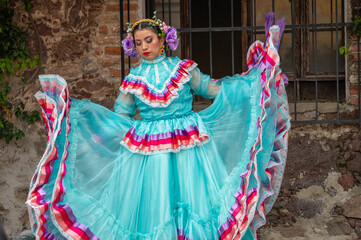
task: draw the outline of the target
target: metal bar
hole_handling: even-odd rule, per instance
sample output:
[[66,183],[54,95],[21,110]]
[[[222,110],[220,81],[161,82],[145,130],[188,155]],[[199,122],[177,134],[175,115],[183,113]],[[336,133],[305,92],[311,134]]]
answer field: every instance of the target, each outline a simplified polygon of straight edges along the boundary
[[[251,21],[251,25],[253,28],[254,24],[253,22],[254,16],[254,12],[253,8],[254,2],[256,0],[251,0],[250,3],[251,7],[250,5],[251,13],[251,18],[250,16]],[[251,33],[251,41],[253,44],[254,40],[253,35],[253,30]]]
[[[232,65],[232,75],[236,74],[235,73],[234,58],[234,31],[232,31],[231,34],[231,49]],[[233,4],[234,4],[233,0],[231,0],[231,27],[234,27],[234,21]]]
[[165,9],[164,0],[162,0],[162,18],[164,22],[165,16]]
[[[340,101],[339,96],[339,69],[338,52],[338,29],[337,27],[335,32],[336,36],[336,41],[335,45],[336,45],[335,49],[336,53],[336,87],[337,93],[336,91],[337,97],[337,113],[336,118],[338,121],[340,117],[339,114],[339,105]],[[335,0],[335,10],[336,14],[335,19],[336,23],[338,23],[338,5],[337,1],[339,0]],[[331,42],[333,38],[333,33],[331,30],[331,36],[332,34]],[[332,46],[333,46],[332,42],[331,45]],[[333,2],[332,0],[331,2]],[[333,18],[332,16],[331,18]],[[332,3],[331,4],[332,6]]]
[[171,0],[168,0],[169,7],[168,5],[169,9],[169,14],[168,12],[169,16],[169,20],[168,21],[170,26],[172,26],[171,19]]
[[[248,31],[255,30],[264,30],[264,26],[254,26],[244,27],[241,26],[237,27],[218,27],[198,28],[179,28],[178,31],[181,32],[210,32],[208,31],[215,32],[220,32],[241,31],[250,30]],[[335,24],[337,23],[329,24],[324,24],[326,23],[318,24],[304,24],[286,25],[285,28],[294,29],[316,28],[323,27],[342,27],[353,26],[352,22],[348,23],[341,23]]]
[[[213,69],[212,64],[213,66],[212,61],[213,63],[212,54],[213,56],[212,47],[212,32],[209,32],[209,43],[210,47],[209,45],[210,51],[209,50],[210,54],[210,75],[212,78],[213,74]],[[208,10],[209,17],[208,15],[209,19],[209,27],[210,29],[212,25],[211,18],[211,0],[208,0],[209,12]]]
[[[191,9],[192,0],[189,0],[189,11],[188,15],[189,19],[189,27],[191,30],[192,26],[192,9],[191,11],[192,7]],[[192,32],[189,32],[189,43],[190,51],[189,49],[190,54],[189,54],[190,59],[192,59]]]
[[[297,76],[296,63],[296,59],[295,40],[295,28],[292,28],[292,49],[293,59],[294,77],[294,82],[293,80],[294,88],[294,118],[297,122]],[[292,0],[291,3],[291,10],[292,26],[295,26],[295,6],[294,0]]]
[[[357,36],[357,80],[358,98],[358,114],[357,112],[359,123],[361,123],[361,114],[360,112],[361,110],[360,86],[360,36]],[[357,16],[360,16],[360,0],[357,0]]]
[[[131,1],[127,0],[127,8],[128,6],[127,11],[127,21],[130,22],[130,2]],[[131,69],[131,59],[129,55],[128,58],[128,69]]]
[[[333,23],[333,0],[331,0],[330,3],[330,12],[331,10],[330,17],[330,22]],[[331,27],[331,46],[333,46],[333,30]],[[335,0],[336,4],[337,5],[337,1],[339,0]],[[337,10],[337,6],[336,7]],[[337,12],[336,13],[337,15]]]
[[[318,87],[317,70],[318,72],[317,65],[317,29],[318,28],[314,27],[314,35],[313,33],[314,41],[314,60],[315,78],[315,104],[316,102],[315,111],[315,119],[318,120]],[[318,22],[317,21],[317,7],[316,0],[313,0],[313,7],[314,19],[314,23]]]
[[[257,25],[256,18],[257,13],[256,9],[257,3],[256,1],[258,0],[254,0],[253,11],[253,16],[254,20],[253,21],[253,25],[251,26],[256,27]],[[252,32],[253,36],[252,39],[252,43],[257,39],[257,35],[255,31]],[[265,28],[263,27],[263,25],[261,29]]]
[[[124,23],[124,19],[123,4],[123,0],[119,0],[120,8],[120,39],[123,39],[124,29],[123,30]],[[125,77],[125,70],[124,72],[125,66],[125,59],[124,50],[121,46],[121,79],[124,79]]]
[[[171,19],[171,0],[168,0],[169,7],[168,5],[169,9],[169,14],[168,12],[169,16],[169,25],[172,26]],[[173,54],[172,51],[168,51],[170,56],[174,55]]]

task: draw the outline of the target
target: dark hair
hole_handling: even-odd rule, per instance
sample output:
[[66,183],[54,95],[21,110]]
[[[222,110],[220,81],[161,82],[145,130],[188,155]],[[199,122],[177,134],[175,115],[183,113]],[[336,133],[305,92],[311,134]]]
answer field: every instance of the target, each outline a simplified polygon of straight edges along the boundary
[[153,26],[152,24],[154,23],[146,22],[141,22],[132,29],[133,39],[134,37],[134,35],[137,30],[141,30],[146,29],[150,30],[155,33],[158,37],[159,39],[162,38],[158,35],[162,33],[159,27],[157,26]]

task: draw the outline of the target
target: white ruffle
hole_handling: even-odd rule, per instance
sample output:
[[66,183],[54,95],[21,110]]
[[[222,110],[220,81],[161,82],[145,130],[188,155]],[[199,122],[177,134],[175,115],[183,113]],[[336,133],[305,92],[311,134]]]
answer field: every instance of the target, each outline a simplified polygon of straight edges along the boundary
[[[176,88],[170,91],[172,95],[168,100],[168,101],[164,103],[160,102],[153,102],[146,98],[141,95],[145,92],[143,90],[139,89],[130,89],[126,88],[124,89],[121,85],[119,89],[119,90],[123,92],[125,94],[130,93],[135,95],[142,101],[146,104],[153,107],[166,107],[175,99],[179,97],[178,91],[180,91],[184,87],[183,85],[189,81],[190,81],[191,77],[190,71],[191,72],[196,66],[197,68],[197,63],[193,63],[190,67],[183,69],[189,74],[187,75],[183,75],[185,78],[179,83],[173,82],[178,85],[178,88]],[[157,89],[147,81],[144,77],[138,76],[138,77],[131,74],[127,75],[135,79],[139,79],[146,83],[147,87],[153,90],[159,91],[161,91]],[[174,77],[174,75],[179,68],[179,64],[178,62],[177,67],[172,72],[167,80],[162,87],[163,91],[165,90],[167,84],[171,81],[172,81],[172,77]]]
[[208,134],[204,133],[200,133],[199,136],[199,138],[201,138],[207,136],[208,138],[202,141],[199,140],[199,139],[195,139],[193,144],[185,145],[181,145],[175,149],[171,148],[164,149],[158,150],[145,151],[140,149],[135,149],[137,150],[131,149],[123,140],[119,143],[122,145],[126,148],[131,152],[140,154],[145,155],[152,155],[156,154],[172,152],[172,153],[176,153],[183,149],[188,149],[193,148],[196,146],[201,146],[209,142],[210,139]]

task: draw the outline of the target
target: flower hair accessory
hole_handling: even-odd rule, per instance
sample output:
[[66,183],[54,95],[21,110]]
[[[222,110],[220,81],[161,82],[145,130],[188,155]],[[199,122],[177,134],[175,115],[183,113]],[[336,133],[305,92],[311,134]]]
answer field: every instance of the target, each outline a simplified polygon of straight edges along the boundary
[[171,26],[167,26],[165,22],[160,20],[156,16],[156,12],[154,12],[154,14],[153,19],[143,19],[136,22],[132,25],[133,24],[128,23],[127,36],[122,42],[122,44],[125,54],[133,58],[135,58],[138,56],[138,52],[135,47],[134,43],[133,34],[133,29],[139,24],[143,22],[147,22],[151,25],[155,27],[157,27],[158,26],[161,31],[162,32],[157,35],[160,37],[165,37],[165,40],[167,44],[167,50],[168,48],[173,51],[177,50],[178,44],[178,37],[176,28],[175,28]]

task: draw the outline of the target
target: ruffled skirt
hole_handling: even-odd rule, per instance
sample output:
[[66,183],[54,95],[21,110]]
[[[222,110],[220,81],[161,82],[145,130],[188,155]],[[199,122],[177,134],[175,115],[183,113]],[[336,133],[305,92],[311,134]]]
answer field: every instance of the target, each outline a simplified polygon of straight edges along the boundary
[[[275,202],[281,183],[287,152],[287,137],[290,126],[287,100],[278,57],[269,63],[262,61],[263,57],[277,52],[272,44],[262,49],[263,44],[257,43],[251,47],[250,58],[250,70],[245,74],[221,79],[221,89],[212,105],[199,113],[195,113],[208,137],[207,142],[176,152],[159,152],[158,154],[146,155],[130,151],[120,143],[127,132],[134,124],[134,120],[117,114],[101,106],[88,101],[70,99],[65,80],[58,76],[49,75],[40,77],[44,92],[36,95],[43,110],[43,118],[48,134],[47,148],[33,176],[27,203],[34,235],[39,239],[100,239],[104,240],[123,239],[131,240],[140,239],[162,240],[167,239],[256,239],[256,229],[265,223],[265,216]],[[190,116],[184,116],[177,120],[182,121]],[[252,56],[258,65],[252,64]]]

